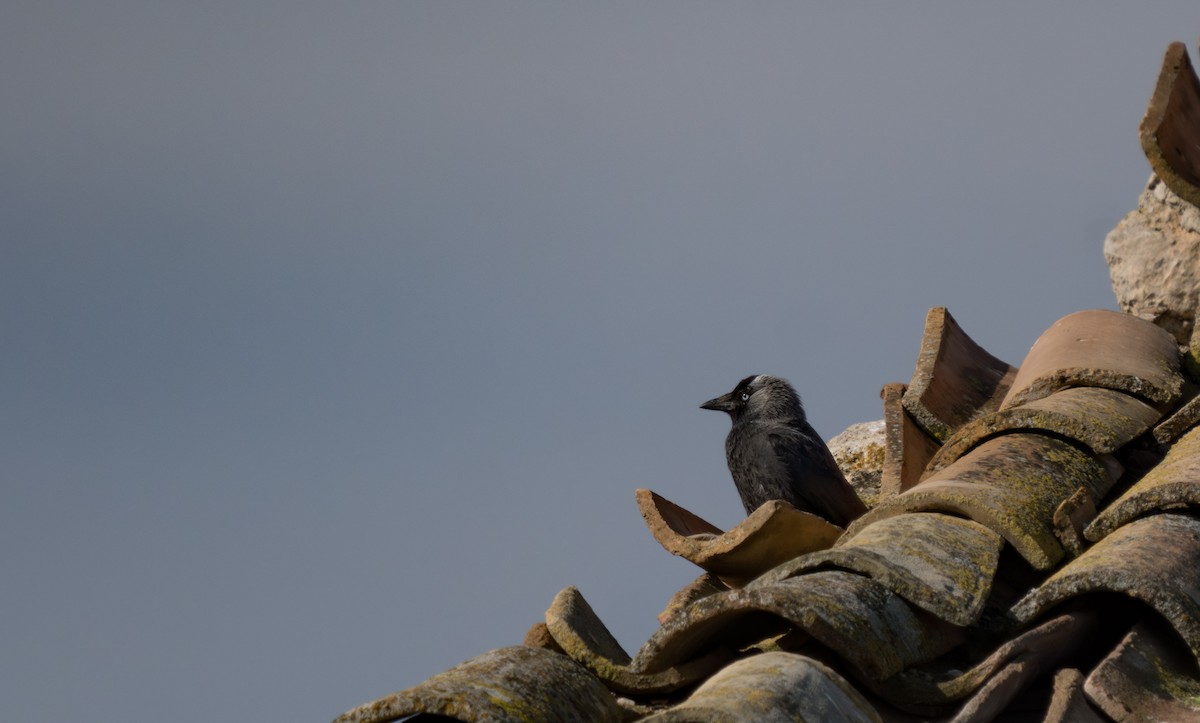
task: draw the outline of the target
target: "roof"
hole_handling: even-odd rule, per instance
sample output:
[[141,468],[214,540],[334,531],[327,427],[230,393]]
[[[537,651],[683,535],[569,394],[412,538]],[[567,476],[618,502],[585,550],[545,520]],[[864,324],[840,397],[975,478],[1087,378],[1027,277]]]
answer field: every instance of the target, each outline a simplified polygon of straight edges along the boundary
[[[768,502],[731,530],[723,531],[648,489],[637,491],[638,505],[654,537],[666,550],[699,566],[700,577],[677,593],[660,616],[661,626],[633,656],[624,651],[576,588],[562,589],[523,645],[493,650],[419,684],[349,711],[337,721],[444,720],[631,721],[990,721],[1200,720],[1200,426],[1199,345],[1180,347],[1171,333],[1136,315],[1104,310],[1079,311],[1056,322],[1039,337],[1020,366],[1010,366],[977,345],[943,307],[930,310],[913,378],[883,388],[884,436],[878,503],[845,530],[779,501]],[[1181,43],[1171,45],[1140,135],[1157,177],[1184,200],[1200,201],[1200,86]]]

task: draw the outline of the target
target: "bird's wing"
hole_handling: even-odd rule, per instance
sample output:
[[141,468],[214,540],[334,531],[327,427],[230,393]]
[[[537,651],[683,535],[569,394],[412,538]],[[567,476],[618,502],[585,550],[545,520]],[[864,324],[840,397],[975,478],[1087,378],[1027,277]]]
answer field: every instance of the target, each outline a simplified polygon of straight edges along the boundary
[[798,482],[795,492],[813,511],[843,528],[866,511],[865,506],[842,474],[827,446],[810,426],[806,424],[802,427],[790,426],[771,431],[768,436],[776,458],[787,464],[789,476]]
[[743,426],[732,431],[726,443],[727,460],[741,499],[748,516],[763,503],[773,499],[783,499],[799,506],[801,501],[794,499],[787,464],[775,454],[775,446],[768,433],[750,426]]

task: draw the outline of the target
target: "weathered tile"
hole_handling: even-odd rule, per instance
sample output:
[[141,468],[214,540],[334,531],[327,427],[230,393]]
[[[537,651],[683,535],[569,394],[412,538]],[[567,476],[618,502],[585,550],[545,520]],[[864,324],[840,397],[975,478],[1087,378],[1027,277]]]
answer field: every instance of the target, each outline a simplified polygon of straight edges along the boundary
[[767,502],[726,533],[681,507],[647,489],[639,489],[636,493],[639,508],[653,536],[668,551],[687,560],[712,573],[731,586],[739,586],[769,569],[800,554],[830,547],[844,530],[817,516],[798,510],[780,499]]
[[546,613],[546,625],[557,646],[569,657],[589,670],[611,690],[630,695],[649,695],[667,693],[700,680],[716,671],[731,659],[726,650],[713,651],[696,659],[683,661],[678,665],[653,673],[634,672],[629,668],[630,658],[575,587],[567,587],[559,593]]
[[1096,506],[1094,498],[1085,488],[1081,487],[1073,494],[1064,500],[1055,511],[1052,520],[1052,527],[1055,535],[1066,552],[1072,557],[1076,557],[1083,553],[1085,546],[1083,534],[1084,528],[1096,517]]
[[716,576],[706,572],[676,592],[668,602],[664,609],[657,616],[660,624],[665,622],[678,612],[699,599],[719,592],[723,592],[731,589]]
[[1173,634],[1157,622],[1153,624],[1142,623],[1136,626],[1117,647],[1087,678],[1083,690],[1106,715],[1115,721],[1200,721],[1200,685],[1194,660]]
[[902,400],[906,385],[900,384],[887,384],[880,390],[883,404],[885,428],[885,444],[884,461],[881,473],[880,494],[875,506],[903,492],[917,484],[925,468],[939,447],[939,442],[928,435],[903,407]]
[[1157,176],[1162,179],[1173,192],[1196,206],[1200,206],[1200,86],[1183,43],[1175,42],[1168,47],[1155,89],[1139,128],[1141,146]]
[[1096,387],[1075,387],[1058,391],[1045,397],[979,417],[960,428],[938,451],[930,461],[922,477],[926,478],[952,463],[984,440],[999,434],[1020,430],[1046,432],[1075,440],[1098,454],[1112,453],[1147,431],[1163,416],[1156,408],[1127,393]]
[[987,680],[980,688],[964,701],[961,707],[951,719],[949,723],[985,723],[993,720],[998,716],[1019,696],[1026,690],[1032,680],[1038,677],[1043,672],[1037,660],[1018,658],[1008,663]]
[[522,642],[523,646],[541,648],[564,654],[565,653],[550,634],[548,627],[544,621],[540,621],[533,624],[526,633]]
[[1061,614],[1039,624],[1000,646],[983,660],[962,671],[958,666],[939,661],[925,666],[909,668],[886,680],[868,682],[873,692],[881,698],[901,708],[925,707],[934,710],[965,700],[998,676],[1009,675],[1005,670],[1019,661],[1035,661],[1040,670],[1051,670],[1090,642],[1103,627],[1103,616],[1099,611],[1085,610]]
[[820,568],[841,568],[870,577],[915,605],[955,625],[968,626],[976,620],[986,601],[1003,542],[998,534],[975,522],[937,513],[911,513],[883,519],[844,539],[834,549],[807,554],[780,565],[752,582],[751,586],[767,585]]
[[1095,458],[1067,442],[1040,434],[1011,433],[990,439],[915,487],[870,511],[850,526],[846,536],[851,537],[880,520],[908,512],[941,511],[965,516],[1001,535],[1034,567],[1041,570],[1050,569],[1062,559],[1064,551],[1054,532],[1052,524],[1054,512],[1064,500],[1084,486],[1095,498],[1102,498],[1113,483],[1107,472]]
[[630,667],[636,671],[650,673],[661,671],[693,658],[705,651],[720,648],[739,649],[795,628],[811,636],[872,679],[890,676],[910,665],[932,659],[962,641],[962,630],[911,608],[901,597],[868,578],[844,571],[820,571],[766,585],[720,593],[699,600],[664,624],[639,651]]
[[526,720],[568,723],[580,721],[621,721],[621,713],[613,698],[600,682],[582,667],[561,654],[538,648],[515,646],[490,651],[430,678],[414,687],[397,692],[351,710],[336,719],[333,723],[382,723],[420,714],[442,715],[464,722]]
[[1015,369],[988,353],[968,336],[944,307],[936,307],[928,311],[923,339],[914,374],[903,397],[903,406],[929,434],[939,441],[946,440],[955,429],[979,414],[995,410],[1015,375]]
[[1024,360],[1000,408],[1004,409],[1028,403],[1069,387],[1089,386],[1106,388],[1138,395],[1156,404],[1170,405],[1182,394],[1181,356],[1172,336],[1152,323],[1131,315],[1107,310],[1088,310],[1071,314],[1057,321],[1038,338]]
[[1187,505],[1200,506],[1200,428],[1196,428],[1179,440],[1169,451],[1164,459],[1140,479],[1137,483],[1099,513],[1094,521],[1086,528],[1085,535],[1089,540],[1097,541],[1134,519],[1158,511]]
[[810,721],[814,723],[881,723],[880,716],[861,694],[840,675],[816,660],[785,652],[770,652],[753,656],[729,665],[700,686],[688,699],[669,710],[643,719],[647,723],[740,723],[744,721],[758,721],[764,723],[793,723],[797,721]]
[[1200,661],[1200,553],[1200,520],[1186,515],[1162,513],[1135,520],[1115,530],[1053,575],[1014,606],[1013,614],[1019,621],[1028,622],[1066,600],[1093,593],[1119,593],[1144,602],[1167,619]]
[[1052,697],[1047,709],[1047,715],[1042,723],[1106,723],[1106,719],[1091,706],[1084,693],[1084,676],[1080,670],[1072,668],[1059,670],[1054,679]]
[[[1156,442],[1163,445],[1170,444],[1197,425],[1200,421],[1200,394],[1196,393],[1195,385],[1188,382],[1185,386],[1185,393],[1184,397],[1187,401],[1179,406],[1171,415],[1155,426],[1152,433]],[[1200,334],[1194,336],[1200,339]]]

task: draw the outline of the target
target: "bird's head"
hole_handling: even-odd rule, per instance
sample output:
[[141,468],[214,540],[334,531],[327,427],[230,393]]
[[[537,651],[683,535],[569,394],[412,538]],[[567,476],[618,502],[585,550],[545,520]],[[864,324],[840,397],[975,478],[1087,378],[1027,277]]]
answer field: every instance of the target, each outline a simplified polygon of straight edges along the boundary
[[702,409],[727,412],[734,423],[744,418],[757,419],[792,419],[805,420],[805,415],[799,396],[791,385],[782,378],[765,375],[751,375],[740,381],[733,390],[726,394],[708,401],[701,405]]

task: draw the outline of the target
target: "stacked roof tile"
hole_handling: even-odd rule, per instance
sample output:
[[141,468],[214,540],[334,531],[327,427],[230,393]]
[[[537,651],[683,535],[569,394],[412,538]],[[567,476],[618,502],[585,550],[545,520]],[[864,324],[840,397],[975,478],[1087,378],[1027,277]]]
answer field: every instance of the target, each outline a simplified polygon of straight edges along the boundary
[[[489,652],[424,682],[347,712],[338,723],[399,720],[684,721],[1053,721],[1200,720],[1200,379],[1188,377],[1197,355],[1151,322],[1111,310],[1071,313],[1042,333],[1019,368],[998,360],[973,341],[943,308],[930,311],[913,379],[883,387],[886,444],[879,503],[845,530],[776,500],[766,504],[733,529],[725,532],[649,490],[638,490],[638,505],[658,543],[701,568],[702,575],[674,596],[660,617],[662,625],[633,656],[625,652],[575,587],[562,590],[522,645]],[[1142,130],[1143,144],[1160,178],[1200,197],[1200,87],[1181,44],[1170,49]]]

